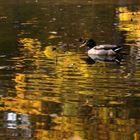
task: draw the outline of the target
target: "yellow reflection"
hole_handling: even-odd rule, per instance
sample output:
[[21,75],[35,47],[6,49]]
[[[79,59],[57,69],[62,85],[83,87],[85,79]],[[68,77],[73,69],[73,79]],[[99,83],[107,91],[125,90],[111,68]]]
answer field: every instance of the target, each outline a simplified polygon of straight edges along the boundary
[[80,138],[82,132],[78,131],[76,131],[76,129],[75,124],[77,123],[75,119],[73,118],[71,118],[63,116],[62,117],[58,117],[54,119],[54,122],[60,125],[57,125],[57,127],[54,127],[53,131],[49,130],[51,131],[47,131],[40,129],[36,129],[36,132],[34,136],[38,139],[36,140],[48,140],[46,139],[53,140],[63,140],[61,139],[66,140],[82,140],[81,136]]
[[[77,52],[67,52],[65,53],[60,50],[56,49],[59,47],[55,46],[47,46],[44,51],[45,56],[50,59],[55,60],[55,61],[57,64],[55,68],[56,70],[57,71],[61,74],[65,71],[65,75],[69,75],[68,74],[67,72],[69,68],[73,68],[74,70],[73,69],[73,74],[77,73],[78,71],[79,73],[80,74],[85,77],[89,77],[90,75],[89,71],[87,66],[88,66],[85,61],[81,59],[81,55],[76,53]],[[59,72],[63,72],[61,73]]]
[[[9,97],[2,98],[5,106],[4,110],[10,110],[18,113],[34,115],[44,115],[48,114],[44,110],[44,104],[50,101],[55,104],[55,103],[62,104],[62,99],[63,97],[59,94],[63,94],[70,90],[74,91],[79,86],[76,74],[79,75],[79,79],[84,77],[88,77],[92,74],[92,69],[88,68],[88,66],[85,61],[81,59],[81,55],[74,52],[69,52],[65,53],[62,51],[58,50],[57,46],[47,46],[43,52],[41,49],[41,43],[36,39],[27,38],[23,38],[19,40],[21,46],[20,50],[23,55],[21,59],[17,59],[16,66],[24,73],[16,73],[14,79],[15,83],[16,94],[14,98],[7,98]],[[76,132],[75,127],[76,122],[75,118],[69,119],[69,117],[60,117],[56,116],[58,117],[53,118],[53,122],[57,124],[54,128],[56,130],[49,132],[44,129],[36,129],[35,137],[39,140],[48,139],[48,137],[54,140],[70,139],[74,138],[76,139],[80,138],[74,135],[81,135],[81,132]],[[69,110],[70,113],[69,105],[65,106],[62,111]],[[74,81],[73,83],[68,79],[73,77]],[[48,64],[54,59],[56,63]],[[54,77],[49,73],[53,72],[55,76]],[[44,125],[40,123],[35,125],[39,126]],[[73,89],[69,86],[73,84]],[[52,70],[47,71],[49,67]],[[51,97],[47,96],[52,93]],[[32,69],[33,65],[36,67]],[[78,89],[76,93],[79,93]],[[53,98],[53,93],[55,95]],[[47,105],[46,110],[48,110]],[[31,63],[28,62],[31,61]],[[25,67],[28,66],[30,67]]]
[[[15,74],[15,78],[13,80],[16,82],[15,87],[16,93],[14,98],[9,99],[9,97],[5,97],[3,98],[5,106],[4,110],[10,110],[18,113],[29,114],[43,114],[41,111],[42,107],[42,103],[41,100],[37,100],[35,95],[39,95],[43,92],[39,91],[39,89],[41,87],[35,86],[33,87],[36,89],[30,91],[30,90],[32,87],[32,85],[39,85],[39,78],[38,80],[34,80],[31,84],[28,83],[30,82],[26,80],[31,78],[30,77],[35,78],[32,76],[39,77],[39,75],[33,75],[32,73],[36,71],[34,68],[31,74],[18,73]],[[41,44],[38,39],[26,38],[21,38],[17,41],[19,41],[20,53],[21,51],[22,57],[20,58],[14,58],[14,61],[17,68],[17,70],[22,70],[23,72],[23,67],[27,67],[29,65],[30,67],[26,68],[27,72],[31,67],[31,66],[36,66],[36,67],[40,66],[40,62],[38,58],[42,57],[41,56],[41,52],[42,54],[44,53],[40,51],[41,45]],[[26,62],[28,60],[30,61],[27,64]],[[31,63],[29,63],[30,62],[31,60]]]
[[57,47],[58,46],[47,46],[44,51],[45,56],[50,59],[56,59],[56,58],[58,54],[57,53],[57,49],[56,51]]
[[61,38],[61,36],[54,35],[50,35],[48,38],[48,39],[52,39]]
[[40,111],[41,107],[41,103],[39,101],[35,100],[31,101],[32,100],[28,100],[22,99],[18,97],[17,96],[14,100],[12,99],[7,98],[3,99],[5,106],[4,110],[9,110],[13,111],[17,113],[28,114],[32,114],[36,115],[34,114],[38,115],[43,113],[40,112],[41,110]]
[[134,135],[134,140],[139,140],[140,138],[140,136],[138,132],[135,132]]
[[127,31],[128,32],[126,36],[126,40],[127,42],[132,41],[137,41],[138,44],[140,40],[140,9],[134,12],[129,10],[128,7],[119,7],[117,10],[119,20],[119,24],[118,26],[119,30],[123,31]]
[[41,47],[41,43],[37,40],[39,39],[25,38],[21,38],[20,37],[19,42],[24,48],[25,49],[26,49],[32,52],[33,51],[38,50],[36,49]]
[[24,87],[26,86],[25,79],[25,74],[22,74],[18,73],[15,77],[15,81],[17,84],[16,83],[15,88],[17,92],[17,97],[18,95],[21,99],[21,96],[23,99],[24,95],[23,93],[25,92]]

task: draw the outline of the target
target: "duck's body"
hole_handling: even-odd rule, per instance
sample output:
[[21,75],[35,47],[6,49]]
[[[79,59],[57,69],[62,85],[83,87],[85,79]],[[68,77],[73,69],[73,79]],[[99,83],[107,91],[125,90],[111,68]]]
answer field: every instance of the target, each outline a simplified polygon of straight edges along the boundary
[[119,50],[123,49],[119,46],[115,45],[103,44],[105,45],[98,45],[98,47],[93,39],[91,39],[87,40],[83,45],[82,43],[81,47],[86,46],[88,47],[88,54],[97,55],[105,55],[110,56],[115,55],[119,52],[121,51]]
[[116,55],[116,53],[115,49],[116,49],[120,48],[116,46],[118,45],[98,45],[100,46],[95,46],[92,48],[88,50],[88,54],[102,55],[110,55],[108,56],[112,55]]

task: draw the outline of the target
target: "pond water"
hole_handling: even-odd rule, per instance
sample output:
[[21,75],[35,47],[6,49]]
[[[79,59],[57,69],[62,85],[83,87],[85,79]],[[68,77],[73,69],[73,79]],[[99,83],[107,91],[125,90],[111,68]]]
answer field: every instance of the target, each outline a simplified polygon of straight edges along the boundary
[[[46,0],[18,0],[8,1],[0,0],[0,139],[3,140],[140,140],[140,4],[139,0],[131,1],[120,1],[111,0],[107,2],[101,1],[72,0],[68,2],[67,0]],[[118,58],[102,58],[97,57],[92,59],[85,53],[87,48],[79,48],[81,41],[88,38],[94,38],[98,44],[119,44],[124,48]]]

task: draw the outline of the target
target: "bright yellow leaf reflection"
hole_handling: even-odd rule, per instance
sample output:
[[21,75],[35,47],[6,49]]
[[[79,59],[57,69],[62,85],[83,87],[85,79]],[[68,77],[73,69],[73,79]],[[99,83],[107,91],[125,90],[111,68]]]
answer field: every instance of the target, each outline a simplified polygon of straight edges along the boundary
[[[138,43],[134,44],[137,46],[136,44],[140,45],[139,44],[140,40],[140,11],[137,10],[138,11],[131,11],[127,8],[129,7],[119,7],[117,10],[119,21],[119,23],[118,28],[122,31],[127,31],[127,33],[126,40],[128,44],[130,41],[134,41],[134,40]],[[140,9],[138,6],[137,8],[140,10]]]
[[57,52],[57,46],[47,46],[44,51],[45,56],[48,58],[52,59],[56,59],[57,55],[58,55]]

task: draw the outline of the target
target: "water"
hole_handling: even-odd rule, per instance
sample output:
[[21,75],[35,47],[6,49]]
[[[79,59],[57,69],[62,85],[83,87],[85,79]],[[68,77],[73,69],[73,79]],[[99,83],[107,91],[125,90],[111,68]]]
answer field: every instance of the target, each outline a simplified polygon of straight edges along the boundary
[[[140,1],[128,1],[118,2],[111,0],[107,2],[101,1],[64,1],[42,1],[38,0],[19,1],[21,0],[5,2],[1,0],[0,3],[0,100],[0,139],[3,140],[90,140],[139,140],[140,134],[140,72]],[[112,58],[103,62],[104,58],[94,58],[94,60],[88,57],[84,49],[79,48],[80,39],[94,38],[98,44],[106,43],[113,44],[119,44],[123,46],[123,50],[119,58]]]

